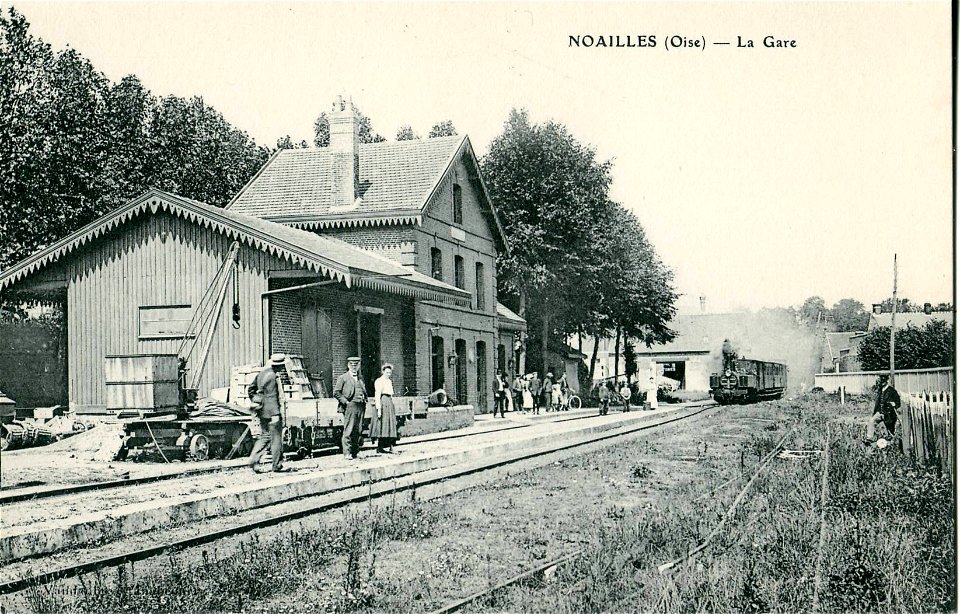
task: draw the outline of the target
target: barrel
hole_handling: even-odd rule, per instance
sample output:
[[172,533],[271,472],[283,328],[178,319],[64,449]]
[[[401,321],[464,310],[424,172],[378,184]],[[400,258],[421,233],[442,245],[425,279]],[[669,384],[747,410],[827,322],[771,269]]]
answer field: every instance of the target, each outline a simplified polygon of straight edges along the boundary
[[176,354],[139,354],[106,356],[104,360],[104,369],[106,389],[106,406],[108,410],[118,412],[124,410],[168,410],[177,408],[179,401],[178,378],[178,358]]

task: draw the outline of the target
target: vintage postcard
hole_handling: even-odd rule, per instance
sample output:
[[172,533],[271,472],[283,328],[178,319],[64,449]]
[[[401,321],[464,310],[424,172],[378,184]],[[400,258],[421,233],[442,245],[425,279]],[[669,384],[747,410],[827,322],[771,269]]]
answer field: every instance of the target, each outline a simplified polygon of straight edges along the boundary
[[955,428],[956,2],[0,2],[0,609],[4,612],[947,612],[956,610]]

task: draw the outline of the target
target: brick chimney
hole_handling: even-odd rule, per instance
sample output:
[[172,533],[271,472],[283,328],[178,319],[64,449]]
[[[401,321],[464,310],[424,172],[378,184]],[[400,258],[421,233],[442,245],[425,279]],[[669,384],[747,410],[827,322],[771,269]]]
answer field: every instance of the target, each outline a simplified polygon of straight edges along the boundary
[[344,207],[354,205],[359,195],[359,121],[356,109],[351,101],[344,101],[342,97],[338,97],[329,116],[330,134],[329,149],[333,157],[332,168],[332,177],[334,206]]

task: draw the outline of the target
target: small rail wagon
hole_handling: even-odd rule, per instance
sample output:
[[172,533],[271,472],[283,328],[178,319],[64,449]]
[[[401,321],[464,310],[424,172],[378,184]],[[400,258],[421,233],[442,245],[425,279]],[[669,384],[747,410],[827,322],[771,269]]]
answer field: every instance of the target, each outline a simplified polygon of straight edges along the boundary
[[723,372],[710,375],[710,388],[713,397],[719,404],[750,403],[762,400],[777,399],[782,397],[787,385],[788,370],[785,364],[751,359],[725,357]]

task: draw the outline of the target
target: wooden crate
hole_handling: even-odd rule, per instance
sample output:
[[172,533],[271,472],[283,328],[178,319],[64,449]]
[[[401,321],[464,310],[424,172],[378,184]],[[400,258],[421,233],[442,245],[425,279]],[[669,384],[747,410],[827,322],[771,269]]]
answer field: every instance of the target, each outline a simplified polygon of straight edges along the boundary
[[130,410],[162,410],[176,408],[179,403],[178,376],[178,360],[175,354],[108,355],[104,360],[104,370],[106,389],[106,406],[109,411]]

